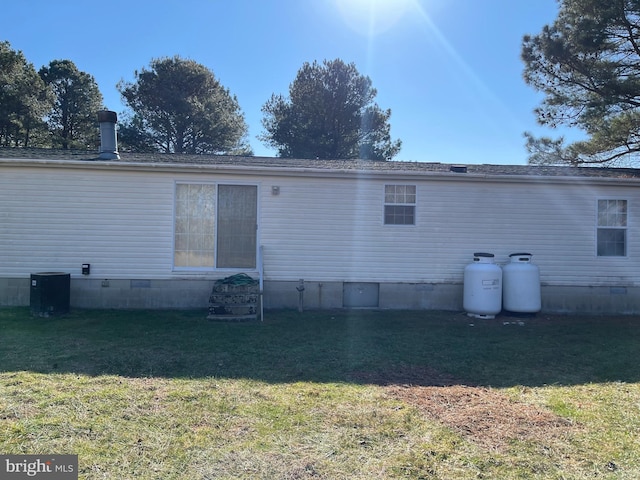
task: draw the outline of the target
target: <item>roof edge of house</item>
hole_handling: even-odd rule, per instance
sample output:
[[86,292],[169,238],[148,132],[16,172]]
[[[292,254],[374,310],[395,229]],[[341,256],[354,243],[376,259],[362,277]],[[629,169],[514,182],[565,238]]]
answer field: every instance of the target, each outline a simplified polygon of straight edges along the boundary
[[17,159],[0,157],[0,167],[5,166],[41,168],[58,168],[121,171],[144,171],[182,173],[207,172],[231,175],[242,173],[248,173],[259,176],[274,176],[342,178],[376,179],[382,177],[407,180],[426,179],[437,181],[489,181],[501,183],[522,183],[603,184],[620,183],[636,185],[640,182],[640,176],[555,175],[469,172],[463,173],[446,170],[422,170],[384,169],[326,168],[256,165],[167,163],[163,162],[138,162],[108,161],[36,159],[23,158]]

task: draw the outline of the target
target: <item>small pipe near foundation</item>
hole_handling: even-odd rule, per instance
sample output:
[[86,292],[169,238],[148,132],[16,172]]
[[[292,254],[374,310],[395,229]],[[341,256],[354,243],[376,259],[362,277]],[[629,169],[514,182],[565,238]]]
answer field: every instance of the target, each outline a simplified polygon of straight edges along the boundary
[[299,301],[298,310],[299,312],[303,312],[304,299],[304,292],[305,288],[304,283],[304,279],[300,279],[299,285],[296,288],[299,293]]

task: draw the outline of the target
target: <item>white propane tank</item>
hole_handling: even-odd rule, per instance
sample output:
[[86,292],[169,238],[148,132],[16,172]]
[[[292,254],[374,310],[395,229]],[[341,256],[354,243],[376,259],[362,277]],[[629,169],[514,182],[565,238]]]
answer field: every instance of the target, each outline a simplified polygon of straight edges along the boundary
[[531,253],[514,253],[509,255],[511,262],[503,266],[503,308],[507,311],[517,313],[535,313],[541,311],[541,294],[539,268],[531,262]]
[[464,272],[464,282],[463,307],[469,316],[490,319],[500,312],[502,307],[502,269],[494,263],[494,255],[489,253],[474,253],[473,262],[465,267]]

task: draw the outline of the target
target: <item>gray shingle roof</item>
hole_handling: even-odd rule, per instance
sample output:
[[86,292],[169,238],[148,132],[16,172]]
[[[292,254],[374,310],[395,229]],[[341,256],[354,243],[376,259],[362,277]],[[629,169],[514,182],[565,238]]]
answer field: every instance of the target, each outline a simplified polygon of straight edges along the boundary
[[626,168],[514,165],[470,164],[448,164],[428,162],[403,162],[397,161],[381,162],[358,160],[324,160],[286,159],[274,157],[252,157],[213,155],[200,155],[120,152],[120,159],[107,161],[98,159],[97,151],[60,150],[56,149],[32,149],[0,147],[0,159],[11,160],[83,161],[124,164],[202,165],[232,166],[305,170],[322,170],[338,172],[386,172],[445,173],[454,172],[460,174],[519,176],[616,178],[640,178],[640,169]]

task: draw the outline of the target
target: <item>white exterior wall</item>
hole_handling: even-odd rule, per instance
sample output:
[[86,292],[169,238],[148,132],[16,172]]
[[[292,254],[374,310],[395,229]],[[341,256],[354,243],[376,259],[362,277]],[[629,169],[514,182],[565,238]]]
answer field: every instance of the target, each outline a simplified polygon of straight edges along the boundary
[[4,169],[0,176],[0,217],[2,224],[0,235],[0,275],[18,277],[45,271],[61,271],[79,275],[82,263],[91,263],[91,276],[102,278],[153,278],[167,276],[171,269],[172,247],[173,183],[170,178],[134,172],[85,171],[60,168],[49,169],[37,168]]
[[[259,185],[259,220],[258,243],[264,245],[266,280],[331,282],[462,283],[463,267],[471,261],[473,252],[494,252],[497,262],[506,262],[509,253],[529,251],[540,268],[542,285],[593,286],[640,286],[640,240],[636,227],[640,221],[640,199],[635,185],[622,186],[613,182],[561,181],[481,179],[463,174],[413,177],[404,173],[395,178],[372,175],[358,178],[354,173],[310,176],[299,173],[216,173],[208,169],[149,168],[130,169],[60,165],[22,166],[1,165],[0,174],[0,277],[27,278],[30,273],[59,270],[81,278],[81,264],[91,263],[91,278],[149,279],[220,278],[230,272],[173,272],[173,198],[175,181],[227,182]],[[596,200],[605,197],[628,199],[628,257],[596,257]],[[416,226],[383,226],[384,184],[417,184]],[[279,195],[272,195],[272,186],[279,186]]]
[[[396,282],[425,283],[462,283],[464,266],[471,262],[474,251],[495,253],[497,263],[507,263],[509,253],[528,252],[533,254],[533,262],[540,267],[542,284],[583,286],[640,285],[640,239],[634,228],[640,222],[640,199],[636,187],[598,186],[583,183],[561,184],[480,181],[402,180],[359,180],[287,178],[280,181],[280,195],[263,198],[262,242],[265,246],[265,270],[268,278],[280,280],[312,279],[320,281]],[[596,257],[596,199],[605,197],[628,199],[627,257]],[[383,187],[392,183],[417,184],[416,226],[383,225]]]

